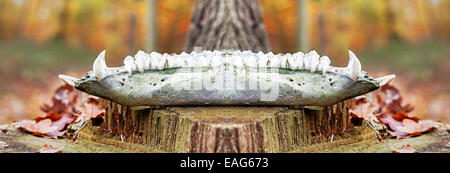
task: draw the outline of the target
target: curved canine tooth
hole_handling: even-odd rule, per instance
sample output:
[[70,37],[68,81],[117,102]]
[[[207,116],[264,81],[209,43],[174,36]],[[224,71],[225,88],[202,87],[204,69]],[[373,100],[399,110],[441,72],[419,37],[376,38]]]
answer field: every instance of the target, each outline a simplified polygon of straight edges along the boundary
[[139,50],[137,54],[135,56],[136,64],[138,71],[142,73],[142,71],[143,73],[145,69],[145,65],[146,53],[140,50]]
[[75,82],[79,80],[78,78],[73,77],[65,75],[60,74],[60,75],[57,76],[64,81],[66,83],[72,86],[75,86]]
[[331,62],[329,58],[326,56],[322,56],[320,59],[319,65],[320,67],[319,71],[320,70],[321,70],[323,75],[325,75],[325,74],[327,71],[329,67]]
[[93,65],[93,72],[97,79],[100,80],[104,78],[106,74],[107,68],[105,61],[105,50],[103,50],[98,56],[94,62]]
[[306,54],[305,56],[302,52],[298,52],[293,55],[294,57],[295,63],[297,67],[297,69],[304,69],[305,60]]
[[346,68],[348,74],[350,78],[356,80],[359,76],[361,72],[361,64],[357,57],[356,56],[353,52],[349,50],[349,62]]
[[394,75],[388,75],[386,76],[381,77],[374,79],[377,81],[379,81],[379,86],[382,86],[388,83],[393,80],[396,76]]

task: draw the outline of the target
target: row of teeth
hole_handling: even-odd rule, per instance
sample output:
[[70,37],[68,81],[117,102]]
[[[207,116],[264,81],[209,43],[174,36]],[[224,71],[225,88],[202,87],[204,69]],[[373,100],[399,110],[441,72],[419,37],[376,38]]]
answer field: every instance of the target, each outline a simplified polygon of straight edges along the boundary
[[[145,70],[152,69],[156,69],[161,70],[166,68],[183,67],[216,67],[224,65],[233,65],[238,68],[247,67],[274,67],[287,68],[293,70],[309,70],[312,72],[320,71],[324,74],[329,71],[337,72],[341,72],[353,79],[356,79],[360,74],[361,70],[361,66],[360,62],[353,52],[349,50],[349,63],[347,67],[341,68],[330,66],[331,60],[326,56],[321,56],[315,51],[311,51],[305,54],[301,52],[299,52],[292,54],[278,54],[276,55],[271,52],[265,54],[261,52],[255,53],[248,51],[234,51],[230,52],[214,51],[193,52],[189,54],[184,52],[180,54],[162,54],[155,52],[148,54],[142,51],[140,51],[134,56],[127,56],[124,60],[124,67],[130,74],[134,71],[144,72]],[[102,51],[95,61],[93,67],[93,71],[98,80],[100,80],[109,75],[110,68],[106,66],[105,59],[105,51]]]

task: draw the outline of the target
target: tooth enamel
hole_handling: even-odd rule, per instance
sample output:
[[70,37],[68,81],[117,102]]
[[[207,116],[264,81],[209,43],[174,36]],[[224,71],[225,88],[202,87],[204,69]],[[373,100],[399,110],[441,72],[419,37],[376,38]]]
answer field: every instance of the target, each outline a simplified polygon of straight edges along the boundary
[[287,62],[289,66],[290,69],[293,70],[297,70],[298,66],[297,62],[297,58],[294,56],[297,54],[291,55],[289,54],[287,57]]
[[353,52],[349,50],[349,62],[346,68],[348,74],[350,78],[356,80],[359,76],[361,72],[361,64],[357,57],[356,56]]
[[257,67],[258,63],[257,62],[257,57],[251,54],[250,54],[245,57],[247,58],[244,58],[244,62],[246,66],[253,67]]
[[313,50],[314,51],[311,51],[304,56],[304,69],[309,70],[311,70],[312,66],[311,68],[311,61],[316,58],[320,57],[318,53],[317,52]]
[[151,69],[157,69],[159,64],[159,61],[162,55],[156,52],[152,52],[150,55],[150,59]]
[[295,62],[295,63],[297,67],[296,69],[300,70],[305,68],[305,60],[306,54],[305,56],[302,52],[298,52],[293,55]]
[[93,72],[97,79],[100,80],[104,78],[106,74],[107,68],[105,61],[105,50],[103,50],[98,56],[94,62],[93,65]]
[[379,81],[379,86],[382,86],[388,83],[393,80],[396,76],[394,75],[388,75],[386,76],[381,77],[374,79],[377,81]]
[[329,58],[326,56],[322,56],[320,59],[319,65],[320,67],[319,71],[320,70],[321,70],[323,75],[325,75],[325,74],[327,71],[329,67],[331,62]]
[[312,56],[310,62],[310,71],[313,73],[318,70],[319,70],[318,66],[319,64],[319,56]]
[[222,65],[222,61],[221,63],[222,57],[220,55],[216,55],[211,59],[210,66],[214,67],[218,67]]
[[270,53],[269,56],[269,66],[272,67],[280,67],[280,60],[278,56],[273,54],[274,53]]
[[60,74],[58,77],[64,81],[66,83],[72,86],[75,86],[75,81],[77,81],[80,79],[69,76]]
[[124,60],[124,66],[126,70],[130,73],[132,73],[133,70],[135,65],[134,58],[130,56],[127,56]]
[[277,56],[280,60],[280,67],[283,68],[288,68],[288,64],[287,59],[288,56],[290,56],[292,55],[288,53],[284,55],[278,54]]
[[142,71],[143,73],[145,69],[145,65],[146,53],[140,50],[135,56],[135,60],[137,61],[135,61],[138,71],[142,73]]
[[157,69],[160,70],[164,69],[167,63],[167,57],[170,56],[166,53],[162,55],[161,55],[159,59],[158,60]]
[[258,66],[261,67],[267,67],[268,59],[266,55],[260,51],[260,52],[257,53],[258,59]]
[[245,65],[244,64],[243,60],[241,56],[235,56],[234,59],[234,63],[233,63],[237,68],[241,68]]

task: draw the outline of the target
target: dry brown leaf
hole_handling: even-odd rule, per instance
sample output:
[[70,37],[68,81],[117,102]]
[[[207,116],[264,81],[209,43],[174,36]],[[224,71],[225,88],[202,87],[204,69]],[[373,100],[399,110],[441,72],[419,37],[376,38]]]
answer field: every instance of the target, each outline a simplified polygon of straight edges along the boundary
[[45,119],[38,122],[37,122],[34,120],[23,120],[18,122],[20,128],[32,133],[36,135],[42,136],[46,136],[46,134],[54,133],[58,131],[58,127],[57,126],[53,126],[51,125],[52,123],[51,119]]
[[391,147],[393,153],[414,153],[417,151],[409,144],[405,144],[407,145],[401,145],[403,146],[399,149],[396,149]]
[[81,114],[78,115],[78,117],[77,121],[81,120],[85,120],[92,119],[102,118],[105,111],[104,107],[101,105],[99,100],[97,97],[90,96],[87,100],[83,105],[83,106],[79,108],[81,113]]
[[397,129],[400,132],[405,133],[411,136],[419,135],[423,133],[431,130],[436,127],[437,123],[437,122],[430,120],[419,120],[418,122],[408,119],[404,119],[401,126],[398,126]]
[[51,146],[53,145],[48,144],[44,144],[39,150],[40,153],[61,153],[63,148],[65,147],[62,146],[61,148],[55,149]]

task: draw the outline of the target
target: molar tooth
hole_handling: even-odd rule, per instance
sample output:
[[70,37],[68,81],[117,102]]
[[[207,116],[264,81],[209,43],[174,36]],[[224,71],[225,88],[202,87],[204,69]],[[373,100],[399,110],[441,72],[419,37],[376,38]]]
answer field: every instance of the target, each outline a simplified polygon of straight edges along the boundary
[[379,81],[379,86],[382,86],[388,83],[393,80],[396,76],[394,75],[388,75],[386,76],[381,77],[374,79],[377,81]]
[[169,69],[170,68],[172,68],[177,66],[177,61],[178,55],[175,54],[171,54],[173,55],[167,57],[167,61]]
[[268,59],[268,58],[265,54],[260,51],[260,52],[257,53],[258,59],[258,66],[261,67],[267,67]]
[[283,68],[288,68],[287,64],[288,66],[287,57],[292,55],[289,53],[288,53],[284,55],[280,54],[277,55],[280,60],[280,67]]
[[240,68],[244,67],[244,63],[242,57],[240,56],[234,56],[234,60],[233,64],[238,68]]
[[317,56],[312,56],[311,59],[310,64],[310,68],[312,69],[310,69],[313,74],[316,70],[319,70],[318,66],[319,64],[319,58],[321,57]]
[[289,68],[292,70],[296,70],[298,67],[297,60],[296,56],[293,56],[297,54],[291,55],[290,54],[285,56],[287,56],[287,63],[289,64]]
[[274,55],[273,55],[269,57],[269,66],[272,67],[280,67],[280,58],[278,56]]
[[313,58],[318,57],[316,58],[320,57],[318,53],[317,52],[313,50],[314,51],[311,51],[304,56],[304,69],[310,70],[311,68],[311,62]]
[[131,74],[134,69],[135,64],[134,59],[132,56],[127,56],[124,60],[124,65],[126,70]]
[[326,56],[322,56],[320,59],[319,65],[320,67],[319,71],[320,70],[321,70],[323,75],[325,75],[329,67],[331,62],[329,58]]
[[350,78],[354,79],[355,81],[358,78],[361,72],[361,64],[357,57],[356,56],[353,52],[349,50],[349,62],[346,68],[348,74]]
[[222,57],[219,55],[214,55],[216,56],[212,57],[210,64],[210,66],[214,67],[218,67],[222,65]]
[[143,73],[145,69],[145,65],[146,53],[140,50],[139,50],[137,54],[135,55],[136,63],[136,64],[138,71],[142,73],[142,71]]
[[167,63],[167,57],[170,56],[166,53],[162,54],[164,55],[161,55],[158,61],[157,69],[160,70],[164,69]]
[[253,67],[257,67],[258,65],[257,61],[257,57],[252,54],[247,55],[249,56],[245,56],[247,57],[243,59],[246,66]]
[[162,55],[161,54],[156,52],[152,52],[150,55],[150,59],[151,69],[157,69],[159,64],[159,60]]
[[306,67],[304,66],[306,62],[305,63],[306,54],[305,56],[302,52],[298,52],[293,55],[295,62],[296,65],[298,70],[304,69]]
[[98,56],[94,62],[93,65],[93,72],[97,79],[100,80],[104,78],[106,74],[107,68],[105,61],[105,50],[103,50]]

